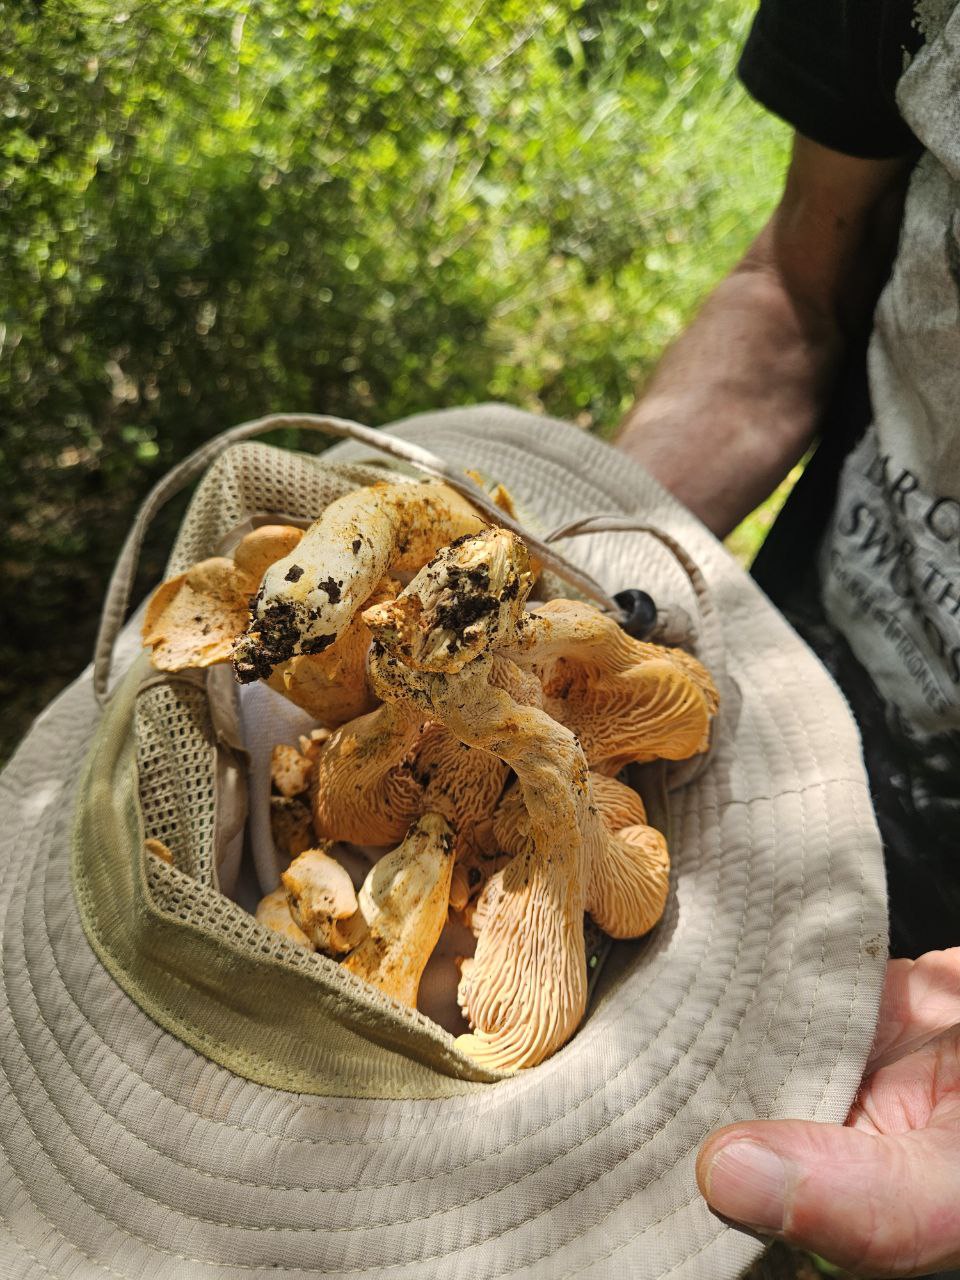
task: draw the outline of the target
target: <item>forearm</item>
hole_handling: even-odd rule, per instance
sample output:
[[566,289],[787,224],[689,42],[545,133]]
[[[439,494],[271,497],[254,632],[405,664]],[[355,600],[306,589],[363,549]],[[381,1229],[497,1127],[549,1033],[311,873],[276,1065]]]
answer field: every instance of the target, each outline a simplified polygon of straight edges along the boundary
[[891,258],[908,162],[902,159],[869,161],[841,155],[798,135],[781,203],[738,267],[715,290],[691,326],[666,353],[640,400],[627,415],[617,444],[644,465],[721,537],[775,487],[808,446],[814,435],[849,334],[863,328]]
[[665,354],[645,392],[625,419],[617,444],[648,469],[719,536],[724,536],[775,487],[804,452],[811,440],[842,349],[842,338],[837,326],[800,311],[764,251],[768,228],[738,268],[716,288],[691,326]]

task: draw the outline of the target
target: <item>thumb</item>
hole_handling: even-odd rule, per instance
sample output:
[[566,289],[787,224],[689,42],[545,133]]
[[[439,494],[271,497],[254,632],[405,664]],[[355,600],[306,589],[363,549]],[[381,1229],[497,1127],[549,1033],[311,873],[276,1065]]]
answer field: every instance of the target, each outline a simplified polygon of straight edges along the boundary
[[697,1164],[697,1179],[702,1193],[715,1213],[765,1234],[775,1234],[859,1275],[908,1276],[960,1264],[960,1137],[957,1133],[926,1128],[893,1135],[878,1135],[840,1126],[780,1120],[748,1122],[729,1126],[712,1134],[701,1149]]

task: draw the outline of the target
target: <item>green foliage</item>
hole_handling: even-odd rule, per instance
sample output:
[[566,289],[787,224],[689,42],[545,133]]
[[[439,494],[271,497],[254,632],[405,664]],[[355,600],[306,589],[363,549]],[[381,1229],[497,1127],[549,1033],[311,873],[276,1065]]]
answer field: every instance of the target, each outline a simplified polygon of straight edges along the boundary
[[[128,8],[98,0],[0,0],[0,561],[10,605],[0,639],[0,671],[22,714],[7,721],[8,733],[87,658],[108,570],[138,499],[161,471],[220,427],[273,409],[327,411],[379,423],[419,409],[496,397],[610,431],[658,353],[748,241],[777,191],[785,132],[745,99],[733,76],[750,0],[559,0],[545,5],[477,0],[270,0],[239,6],[196,0],[137,0]],[[163,565],[159,541],[148,555],[147,578]]]

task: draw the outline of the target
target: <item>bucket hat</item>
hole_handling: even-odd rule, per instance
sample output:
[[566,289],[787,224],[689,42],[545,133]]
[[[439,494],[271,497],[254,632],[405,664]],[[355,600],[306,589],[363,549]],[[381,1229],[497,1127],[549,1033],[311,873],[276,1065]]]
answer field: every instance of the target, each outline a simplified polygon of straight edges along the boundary
[[[842,1121],[856,1092],[875,1027],[886,954],[886,906],[882,859],[854,724],[831,678],[718,542],[635,463],[572,426],[494,404],[420,415],[376,433],[324,420],[334,434],[355,436],[318,457],[237,440],[292,418],[249,424],[201,451],[149,497],[126,545],[105,608],[96,662],[40,716],[2,776],[0,787],[0,919],[4,922],[0,1038],[0,1273],[10,1277],[377,1280],[737,1276],[763,1246],[714,1217],[696,1191],[696,1149],[713,1127],[752,1116]],[[546,1063],[506,1078],[477,1068],[430,1019],[384,1000],[332,963],[267,935],[237,901],[250,870],[248,818],[256,798],[235,690],[223,667],[170,680],[145,667],[135,617],[120,629],[138,546],[150,516],[174,489],[205,469],[171,555],[170,572],[223,548],[238,531],[269,515],[305,520],[340,493],[383,474],[384,448],[401,464],[456,477],[466,467],[509,486],[521,521],[583,573],[577,590],[645,588],[671,616],[688,620],[694,649],[716,675],[722,701],[709,756],[699,768],[650,775],[670,842],[673,879],[665,917],[645,940],[613,944],[578,1034]],[[159,833],[174,853],[173,867],[143,854],[143,836]]]

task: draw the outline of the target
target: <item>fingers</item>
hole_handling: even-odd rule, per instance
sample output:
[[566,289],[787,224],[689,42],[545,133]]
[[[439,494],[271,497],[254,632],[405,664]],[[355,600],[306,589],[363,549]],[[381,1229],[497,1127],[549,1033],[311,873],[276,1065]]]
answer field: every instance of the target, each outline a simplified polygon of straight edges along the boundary
[[960,1264],[960,1131],[940,1128],[883,1136],[839,1126],[785,1120],[747,1122],[719,1130],[706,1141],[697,1162],[697,1178],[702,1193],[715,1212],[764,1234],[775,1234],[861,1276],[910,1276]]
[[894,960],[889,963],[882,998],[877,1033],[867,1067],[868,1073],[913,1050],[948,1027],[960,1024],[960,947],[947,950],[929,952],[915,960]]

